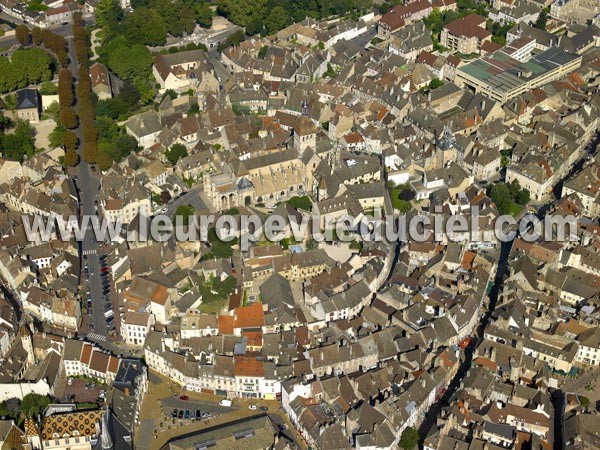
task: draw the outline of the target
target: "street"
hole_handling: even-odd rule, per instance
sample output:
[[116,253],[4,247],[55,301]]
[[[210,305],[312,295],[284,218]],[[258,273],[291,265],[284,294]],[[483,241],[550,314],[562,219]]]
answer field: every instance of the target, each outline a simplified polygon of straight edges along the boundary
[[[93,229],[86,228],[84,241],[80,243],[80,254],[83,266],[87,261],[88,273],[87,280],[82,280],[82,284],[89,286],[93,312],[92,323],[95,333],[100,336],[106,336],[107,328],[104,313],[102,294],[102,287],[98,249],[99,245],[94,236]],[[100,183],[98,179],[92,175],[89,164],[83,160],[83,136],[82,136],[81,121],[76,131],[79,139],[78,153],[80,157],[80,162],[77,167],[78,171],[77,179],[75,183],[79,191],[80,215],[95,215],[95,203],[98,199],[98,194]],[[74,77],[74,82],[77,86],[78,63],[73,39],[69,37],[68,42],[69,47],[70,69]],[[74,108],[77,112],[77,104]]]

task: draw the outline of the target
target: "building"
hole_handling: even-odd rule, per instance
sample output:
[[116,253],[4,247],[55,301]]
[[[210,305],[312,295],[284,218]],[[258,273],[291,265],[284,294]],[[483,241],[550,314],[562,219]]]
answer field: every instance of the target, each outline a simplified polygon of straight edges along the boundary
[[65,341],[62,362],[66,377],[85,376],[94,378],[104,383],[112,382],[115,378],[119,365],[119,358],[101,351],[90,344],[86,342],[70,339]]
[[130,311],[124,315],[121,325],[121,336],[126,343],[136,346],[143,346],[149,331],[154,323],[154,316],[151,314],[143,312],[138,312]]
[[112,92],[111,87],[110,78],[107,67],[100,63],[94,63],[90,68],[90,75],[92,87],[93,92],[98,96],[99,100],[107,99],[112,97]]
[[55,414],[44,418],[42,422],[40,432],[42,445],[44,449],[58,450],[91,450],[101,436],[104,411],[100,410],[95,410],[91,411],[82,411],[64,414]]
[[481,93],[495,100],[503,103],[528,92],[535,88],[563,77],[580,67],[582,60],[581,56],[569,53],[559,48],[550,48],[524,62],[519,61],[506,54],[502,49],[470,63],[457,68],[455,82],[460,87],[468,86]]
[[259,414],[244,419],[240,419],[204,429],[186,436],[173,439],[162,448],[166,450],[198,450],[203,448],[230,449],[238,448],[243,444],[243,448],[256,449],[279,448],[277,442],[285,437],[280,437],[279,427],[265,414]]
[[419,0],[403,5],[399,5],[393,8],[387,13],[382,16],[378,23],[378,36],[383,39],[388,39],[396,32],[402,28],[407,24],[420,20],[429,15],[433,9],[431,4],[426,0]]
[[173,54],[163,55],[159,55],[154,59],[153,70],[154,77],[159,84],[161,93],[167,90],[173,90],[180,93],[185,92],[190,89],[203,92],[217,92],[219,88],[219,83],[214,74],[214,69],[205,52],[201,50],[193,50]]
[[482,45],[486,42],[491,42],[491,33],[486,30],[486,18],[476,14],[470,14],[462,18],[457,19],[445,25],[441,32],[440,41],[441,45],[466,55],[480,52]]
[[40,115],[41,111],[39,95],[37,90],[28,88],[17,91],[16,108],[16,113],[17,119],[32,122],[38,122],[40,119]]

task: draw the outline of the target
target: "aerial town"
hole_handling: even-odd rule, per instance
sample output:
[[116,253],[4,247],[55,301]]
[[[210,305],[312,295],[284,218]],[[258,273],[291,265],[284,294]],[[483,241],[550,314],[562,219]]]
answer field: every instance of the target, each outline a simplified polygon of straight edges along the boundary
[[[600,126],[600,2],[594,0],[119,0],[0,0],[0,450],[198,450],[211,449],[600,450]],[[401,219],[419,224],[410,236],[367,240],[363,224],[392,225]],[[214,219],[195,240],[154,234],[156,219],[170,221],[177,232],[187,232],[209,215]],[[283,217],[277,240],[261,234],[245,222],[249,216],[268,225]],[[241,230],[229,240],[223,221]],[[304,222],[324,233],[297,232]],[[349,217],[350,226],[343,233],[334,223]],[[546,233],[534,233],[543,221]]]

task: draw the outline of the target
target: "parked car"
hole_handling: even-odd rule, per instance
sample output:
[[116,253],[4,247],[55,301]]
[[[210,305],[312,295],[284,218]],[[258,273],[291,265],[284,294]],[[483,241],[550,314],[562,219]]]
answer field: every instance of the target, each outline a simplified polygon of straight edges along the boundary
[[219,405],[227,407],[231,407],[232,405],[232,400],[228,399],[222,399],[219,403]]
[[184,419],[189,419],[190,417],[190,412],[189,410],[185,410],[184,417]]
[[257,410],[257,406],[256,405],[252,405],[252,404],[248,406],[248,409],[253,411]]
[[181,400],[185,401],[189,400],[189,397],[186,395],[182,395],[178,398]]
[[201,419],[202,415],[202,412],[200,410],[196,410],[195,412],[195,416],[196,420],[197,420]]
[[71,386],[73,383],[73,378],[68,378],[67,383],[67,385]]
[[178,416],[176,416],[180,419],[184,418],[183,417],[184,412],[185,411],[181,410],[178,412]]

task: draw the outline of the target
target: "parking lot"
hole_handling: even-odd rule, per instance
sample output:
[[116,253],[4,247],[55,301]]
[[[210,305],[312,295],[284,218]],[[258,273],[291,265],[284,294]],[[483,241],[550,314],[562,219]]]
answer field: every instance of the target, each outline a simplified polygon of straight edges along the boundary
[[74,378],[70,381],[66,380],[63,394],[61,400],[69,402],[84,403],[97,403],[102,391],[106,388],[100,385],[92,385],[91,381],[84,379]]
[[[86,280],[86,304],[87,314],[91,317],[95,316],[106,322],[106,328],[109,334],[116,333],[118,317],[116,317],[115,310],[114,287],[113,289],[112,275],[109,268],[106,263],[106,255],[99,255],[99,274],[94,274],[92,269],[88,268],[87,258],[84,254],[84,276]],[[99,275],[100,281],[100,287],[102,299],[102,311],[97,311],[98,306],[92,304],[92,301],[89,282],[89,276]],[[91,332],[95,331],[92,325],[87,329]],[[88,322],[92,324],[92,319]]]
[[[220,425],[235,420],[266,413],[274,417],[291,433],[295,433],[286,417],[280,415],[280,404],[275,400],[243,399],[235,398],[231,407],[223,406],[219,404],[223,397],[210,394],[187,391],[163,376],[149,370],[149,378],[148,391],[144,398],[140,412],[140,424],[135,433],[137,447],[143,450],[159,450],[168,440],[186,433],[192,433],[205,428]],[[305,449],[300,438],[294,434],[301,447]],[[196,420],[196,410],[200,410],[200,420]],[[185,419],[186,415],[185,411],[189,411],[189,419]],[[177,418],[172,417],[177,408]],[[183,410],[181,420],[178,414]]]

